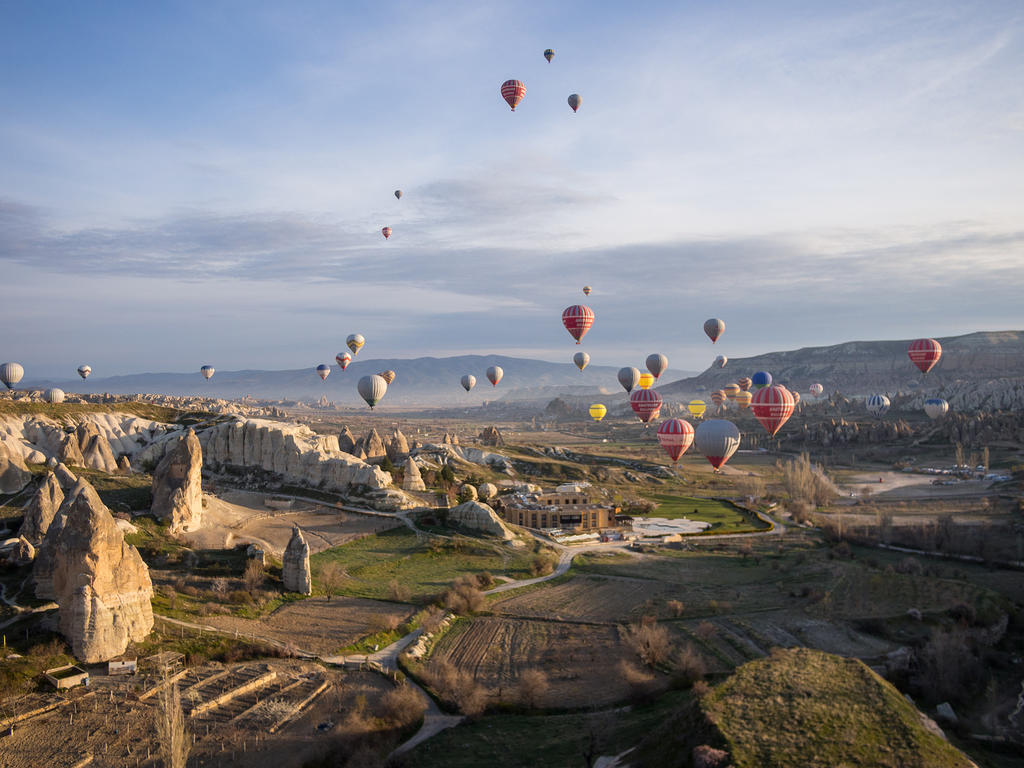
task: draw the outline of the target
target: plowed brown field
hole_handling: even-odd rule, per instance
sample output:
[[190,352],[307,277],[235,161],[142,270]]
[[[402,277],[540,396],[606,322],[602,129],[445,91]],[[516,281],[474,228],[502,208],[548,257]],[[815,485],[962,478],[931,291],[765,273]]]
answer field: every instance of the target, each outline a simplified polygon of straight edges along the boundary
[[538,588],[521,593],[515,593],[491,605],[496,613],[527,618],[534,617],[570,621],[583,621],[605,623],[619,623],[637,619],[645,613],[655,613],[669,586],[652,580],[632,578],[575,577],[565,582]]

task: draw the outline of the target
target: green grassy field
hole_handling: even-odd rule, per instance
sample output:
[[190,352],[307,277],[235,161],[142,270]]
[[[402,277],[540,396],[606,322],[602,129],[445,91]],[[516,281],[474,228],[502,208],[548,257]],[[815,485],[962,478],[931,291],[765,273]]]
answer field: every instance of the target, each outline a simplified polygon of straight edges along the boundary
[[711,523],[710,533],[728,533],[741,531],[766,529],[768,526],[756,517],[728,502],[715,499],[664,494],[647,494],[647,498],[659,504],[652,516],[673,519],[685,517]]
[[529,578],[532,553],[528,548],[513,550],[500,544],[459,536],[448,539],[422,540],[404,526],[318,553],[309,558],[315,586],[325,565],[330,562],[338,563],[348,576],[336,594],[379,599],[391,598],[389,583],[393,580],[408,590],[413,600],[422,599],[438,594],[459,576],[487,571],[495,575],[505,575],[515,579]]

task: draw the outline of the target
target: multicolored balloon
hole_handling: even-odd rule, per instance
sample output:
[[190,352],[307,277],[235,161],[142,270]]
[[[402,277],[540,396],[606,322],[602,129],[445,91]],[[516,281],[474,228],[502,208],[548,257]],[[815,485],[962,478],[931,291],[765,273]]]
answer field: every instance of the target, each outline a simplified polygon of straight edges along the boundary
[[740,409],[747,409],[751,404],[754,394],[746,390],[741,390],[736,396],[735,401]]
[[591,405],[589,408],[589,414],[595,422],[599,422],[603,419],[607,412],[607,408],[602,404],[597,403]]
[[317,366],[316,371],[320,377],[322,381],[326,379],[329,375],[331,371],[330,366],[325,364],[321,364]]
[[587,305],[572,305],[564,310],[562,314],[562,322],[566,329],[575,340],[578,345],[593,325],[595,318],[593,311]]
[[592,287],[588,285],[585,285],[582,290],[585,296],[589,296],[592,292]]
[[488,368],[485,375],[495,388],[502,379],[504,374],[502,367],[494,365]]
[[687,404],[687,409],[691,415],[698,418],[703,416],[706,411],[707,406],[704,400],[694,399]]
[[460,382],[462,386],[467,392],[471,390],[476,384],[476,377],[470,374],[462,375]]
[[891,403],[887,396],[879,394],[874,394],[867,398],[866,406],[869,413],[876,416],[882,416],[889,410]]
[[757,390],[754,394],[751,406],[753,414],[771,436],[775,436],[779,430],[791,416],[795,408],[795,403],[792,393],[782,385],[774,385]]
[[337,354],[335,359],[337,363],[341,368],[344,371],[348,366],[352,360],[352,355],[348,352],[341,352]]
[[522,81],[511,79],[504,82],[501,87],[501,96],[509,105],[513,112],[525,95],[526,90],[525,85]]
[[730,383],[724,387],[722,391],[724,392],[729,401],[735,401],[739,392],[741,391],[739,385],[735,383]]
[[211,379],[215,372],[215,367],[208,365],[203,365],[200,370],[201,375],[207,380]]
[[567,100],[569,105],[572,109],[575,114],[581,104],[581,97],[577,94],[571,94]]
[[714,344],[724,331],[725,325],[721,319],[715,318],[711,318],[706,320],[703,326],[705,332]]
[[789,390],[794,400],[795,406],[800,404],[801,397],[798,391],[794,390]]
[[581,351],[574,354],[573,358],[573,362],[580,371],[582,372],[590,362],[590,355]]
[[545,50],[543,54],[549,64],[553,58],[555,54],[554,50],[549,48]]
[[644,372],[639,375],[638,384],[641,389],[646,390],[650,388],[654,383],[654,377],[651,373]]
[[387,391],[388,385],[384,378],[379,375],[371,375],[360,378],[357,384],[357,390],[360,395],[367,403],[372,410],[377,403],[383,398]]
[[389,386],[392,384],[396,377],[395,371],[388,369],[377,374],[382,377]]
[[817,397],[823,394],[824,390],[823,386],[819,383],[812,383],[809,388],[809,393],[813,396]]
[[656,380],[663,372],[667,369],[668,363],[667,357],[659,353],[653,353],[647,357],[645,362],[646,366]]
[[660,395],[657,391],[650,389],[637,389],[630,394],[630,404],[632,409],[644,424],[648,423],[653,419],[657,418],[662,406],[662,399]]
[[386,240],[391,236],[393,229],[389,226],[384,226],[381,231]]
[[694,442],[698,451],[704,455],[717,472],[731,457],[739,447],[741,438],[739,430],[731,421],[719,419],[712,419],[703,422],[695,429]]
[[88,365],[82,365],[77,368],[78,373],[83,380],[88,378],[92,371],[91,367]]
[[357,355],[364,345],[365,341],[364,337],[360,334],[356,333],[357,334],[352,334],[347,337],[346,344],[351,351],[353,355]]
[[763,371],[758,371],[751,378],[752,386],[758,389],[763,389],[771,386],[773,381],[772,376],[770,373]]
[[939,398],[929,398],[924,401],[924,409],[929,418],[933,419],[937,419],[945,415],[949,409],[949,405],[946,400]]
[[751,388],[752,384],[752,379],[749,377],[741,377],[736,382],[742,391],[747,391]]
[[681,419],[673,418],[665,421],[658,427],[657,434],[659,443],[675,464],[693,442],[694,436],[694,429],[689,423]]
[[728,361],[727,357],[723,355],[718,355],[715,359],[713,363],[714,366],[720,368],[724,368]]
[[913,341],[908,350],[908,355],[915,366],[923,373],[928,373],[940,360],[942,353],[942,348],[939,342],[934,339],[927,338]]
[[711,393],[710,399],[717,409],[720,412],[724,410],[727,398],[724,390],[718,390]]
[[617,377],[618,381],[628,394],[634,387],[639,383],[640,375],[640,371],[633,367],[623,367],[618,372]]

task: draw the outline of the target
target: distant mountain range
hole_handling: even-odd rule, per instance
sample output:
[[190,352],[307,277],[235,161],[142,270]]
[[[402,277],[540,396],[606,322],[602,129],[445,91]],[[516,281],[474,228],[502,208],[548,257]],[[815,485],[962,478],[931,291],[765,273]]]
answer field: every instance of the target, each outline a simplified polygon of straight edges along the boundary
[[[383,404],[390,405],[454,405],[477,406],[486,401],[548,399],[558,396],[620,390],[616,377],[618,367],[589,365],[582,373],[572,364],[502,356],[467,355],[447,358],[385,359],[354,360],[344,372],[334,364],[326,381],[321,381],[313,366],[307,369],[274,371],[218,371],[206,382],[199,373],[146,373],[100,378],[57,380],[24,380],[19,389],[40,389],[53,386],[75,393],[109,393],[116,394],[155,393],[179,396],[197,395],[226,398],[239,398],[247,395],[259,400],[294,400],[315,401],[323,396],[341,406],[364,406],[356,391],[356,383],[360,377],[390,369],[397,373]],[[484,374],[490,365],[502,366],[505,375],[498,387],[492,387]],[[467,373],[475,376],[478,382],[472,391],[467,392],[460,386],[460,378]],[[694,375],[691,370],[675,374]]]
[[912,339],[896,341],[855,341],[824,347],[810,347],[729,360],[725,368],[709,368],[696,376],[675,381],[658,388],[661,395],[683,396],[707,393],[758,371],[766,371],[772,374],[773,380],[806,394],[809,386],[816,382],[822,384],[826,392],[840,391],[845,395],[861,395],[923,389],[933,392],[957,384],[974,383],[979,385],[997,379],[1024,378],[1024,331],[1001,331],[997,332],[978,332],[960,336],[937,338],[944,350],[939,363],[925,376],[908,359],[907,349]]

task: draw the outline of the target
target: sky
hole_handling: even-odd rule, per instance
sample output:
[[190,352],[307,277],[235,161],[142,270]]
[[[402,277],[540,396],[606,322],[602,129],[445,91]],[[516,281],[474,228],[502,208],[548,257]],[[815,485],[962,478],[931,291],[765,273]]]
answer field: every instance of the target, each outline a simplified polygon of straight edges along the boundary
[[[97,377],[144,371],[191,371],[208,362],[221,369],[292,369],[330,361],[353,331],[368,338],[362,356],[403,357],[495,353],[567,362],[577,348],[559,322],[562,308],[583,301],[586,283],[597,322],[582,344],[595,364],[640,366],[650,352],[666,353],[672,369],[703,370],[718,353],[735,357],[811,345],[1024,328],[1020,299],[1024,280],[1024,8],[1019,0],[883,2],[431,2],[0,2],[0,290],[5,306],[0,361],[18,360],[30,377],[67,375],[88,362]],[[511,77],[524,81],[527,95],[513,114],[500,97],[500,84]],[[726,321],[725,335],[713,347],[701,327],[713,315]],[[583,98],[575,115],[565,101],[570,92]]]

